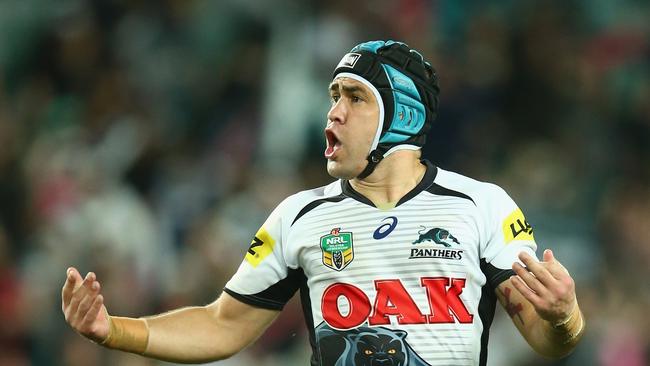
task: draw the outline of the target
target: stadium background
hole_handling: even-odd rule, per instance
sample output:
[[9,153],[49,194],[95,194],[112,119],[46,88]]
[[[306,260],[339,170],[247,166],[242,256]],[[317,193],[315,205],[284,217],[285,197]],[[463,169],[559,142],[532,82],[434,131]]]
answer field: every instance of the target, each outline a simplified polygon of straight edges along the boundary
[[[322,130],[328,105],[326,86],[338,59],[355,44],[370,39],[399,39],[420,50],[437,67],[442,88],[440,113],[424,155],[442,167],[502,185],[526,212],[541,248],[552,247],[574,274],[581,303],[588,320],[588,333],[571,358],[556,362],[544,361],[528,348],[499,308],[491,336],[491,365],[649,365],[650,341],[650,97],[650,2],[628,0],[518,1],[388,1],[159,1],[1,0],[0,7],[0,364],[4,366],[41,365],[156,365],[160,363],[95,347],[67,328],[60,310],[60,291],[67,265],[98,272],[111,314],[138,316],[212,301],[238,265],[254,233],[273,207],[290,193],[330,181],[324,170]],[[261,340],[225,365],[306,365],[307,341],[297,305],[293,302]]]

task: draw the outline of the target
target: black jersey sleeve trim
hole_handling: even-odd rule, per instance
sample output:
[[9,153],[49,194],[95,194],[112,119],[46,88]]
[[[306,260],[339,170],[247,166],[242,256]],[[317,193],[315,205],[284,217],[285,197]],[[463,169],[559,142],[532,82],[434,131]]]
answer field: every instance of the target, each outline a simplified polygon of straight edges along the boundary
[[239,301],[252,306],[259,308],[271,310],[281,310],[284,305],[275,303],[264,299],[261,299],[254,295],[243,295],[233,291],[227,288],[224,288],[224,291]]
[[292,227],[296,222],[297,220],[306,214],[320,205],[326,202],[340,202],[347,197],[343,194],[339,194],[339,195],[331,197],[319,199],[311,202],[301,209],[301,210],[294,219],[291,225]]
[[285,305],[302,285],[304,275],[301,269],[289,269],[287,277],[283,279],[266,289],[256,294],[241,294],[224,287],[224,291],[236,299],[251,306],[272,310],[282,310]]
[[486,263],[481,265],[481,268],[491,286],[495,289],[503,282],[508,279],[516,273],[511,269],[500,269],[489,263],[485,262],[485,259],[481,259],[482,263]]

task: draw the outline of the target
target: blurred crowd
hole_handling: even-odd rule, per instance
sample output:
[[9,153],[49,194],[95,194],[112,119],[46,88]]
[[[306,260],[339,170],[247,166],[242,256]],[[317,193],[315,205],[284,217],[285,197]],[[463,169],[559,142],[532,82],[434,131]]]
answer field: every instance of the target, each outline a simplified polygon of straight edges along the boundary
[[[0,5],[0,337],[0,364],[4,366],[43,365],[157,365],[156,361],[102,349],[81,338],[64,324],[59,295],[68,265],[97,272],[110,314],[140,316],[213,301],[240,263],[254,233],[274,207],[290,193],[331,182],[325,171],[323,132],[328,105],[327,86],[334,66],[353,45],[371,39],[401,39],[424,54],[438,71],[442,91],[440,113],[423,154],[436,165],[503,186],[526,213],[541,249],[550,247],[575,276],[579,298],[588,323],[587,334],[573,355],[561,361],[546,361],[530,351],[501,309],[491,332],[490,361],[492,365],[572,365],[640,366],[650,364],[650,170],[650,5],[642,0],[501,1],[285,1],[1,0]],[[259,342],[223,365],[306,365],[309,351],[298,304],[294,301]]]

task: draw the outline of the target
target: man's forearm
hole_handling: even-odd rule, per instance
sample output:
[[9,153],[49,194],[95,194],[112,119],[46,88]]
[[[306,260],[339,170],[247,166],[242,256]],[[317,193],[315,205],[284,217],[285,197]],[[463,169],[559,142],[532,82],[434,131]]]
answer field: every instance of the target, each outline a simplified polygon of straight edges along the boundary
[[157,316],[136,319],[132,318],[111,317],[111,329],[109,335],[102,345],[115,349],[140,354],[145,356],[167,361],[181,363],[195,363],[212,361],[227,358],[242,347],[236,338],[224,336],[227,325],[221,324],[216,324],[216,320],[207,307],[187,307]]
[[149,340],[144,355],[167,361],[182,363],[200,363],[228,358],[246,346],[239,337],[231,336],[238,333],[237,329],[233,329],[234,324],[218,320],[211,308],[206,307],[188,307],[145,319],[149,328]]
[[176,363],[201,363],[228,358],[238,352],[258,338],[273,320],[277,317],[278,311],[257,308],[243,303],[224,293],[218,300],[204,307],[187,307],[156,316],[137,319],[112,317],[110,334],[102,344],[108,347]]

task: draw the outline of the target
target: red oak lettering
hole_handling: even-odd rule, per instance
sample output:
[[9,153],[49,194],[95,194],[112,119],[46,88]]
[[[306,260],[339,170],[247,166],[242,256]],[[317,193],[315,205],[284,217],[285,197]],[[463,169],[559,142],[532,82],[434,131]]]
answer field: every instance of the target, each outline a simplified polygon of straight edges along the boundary
[[[324,292],[321,303],[321,311],[324,319],[331,327],[339,329],[349,329],[357,327],[365,321],[370,313],[371,307],[369,300],[365,294],[358,288],[353,285],[341,283],[336,283],[328,287]],[[349,310],[348,314],[344,316],[340,311],[338,305],[338,300],[341,296],[345,297],[349,304]]]
[[450,278],[446,277],[434,277],[432,278],[422,278],[421,283],[426,289],[431,313],[428,317],[428,323],[453,323],[454,320],[450,311],[451,310],[460,323],[471,323],[473,319],[473,315],[469,313],[459,296],[464,288],[466,279],[451,279],[451,286],[447,291],[447,288],[450,284]]
[[377,291],[377,295],[375,301],[373,314],[368,320],[370,325],[383,325],[390,324],[390,320],[387,315],[396,315],[399,324],[422,324],[426,323],[426,318],[420,311],[417,306],[400,281],[396,279],[390,280],[379,280],[375,281],[375,287]]
[[[331,285],[324,291],[321,303],[321,310],[324,320],[332,327],[338,329],[349,329],[357,327],[367,321],[369,325],[386,325],[390,323],[389,315],[395,316],[399,324],[450,323],[457,321],[461,323],[472,323],[474,315],[470,314],[460,297],[467,280],[460,278],[434,277],[421,278],[421,285],[425,288],[429,306],[429,314],[423,314],[400,280],[396,279],[375,281],[376,296],[372,310],[370,301],[363,291],[351,284],[339,283]],[[339,297],[343,297],[349,302],[349,310],[346,315],[341,314],[338,304]]]

